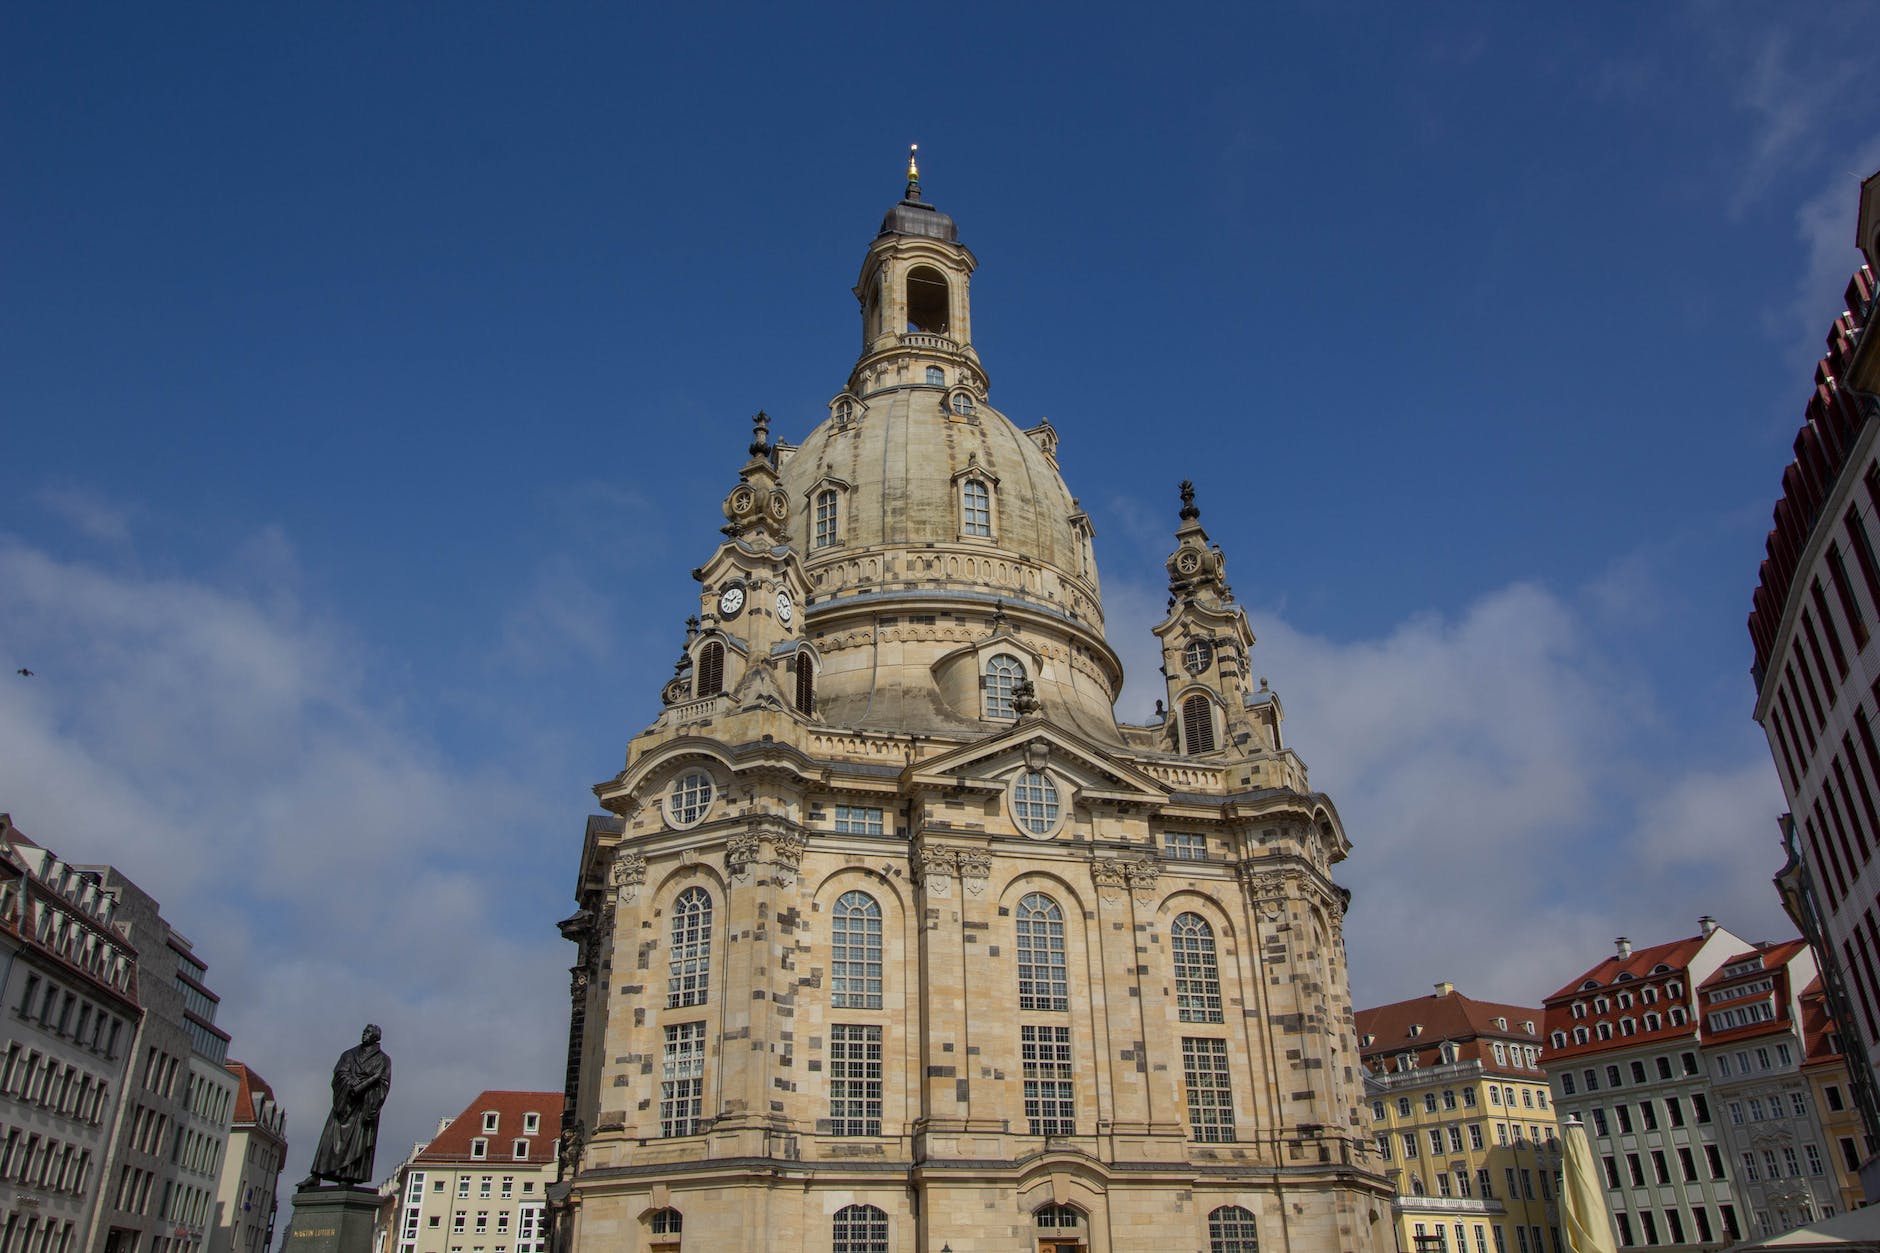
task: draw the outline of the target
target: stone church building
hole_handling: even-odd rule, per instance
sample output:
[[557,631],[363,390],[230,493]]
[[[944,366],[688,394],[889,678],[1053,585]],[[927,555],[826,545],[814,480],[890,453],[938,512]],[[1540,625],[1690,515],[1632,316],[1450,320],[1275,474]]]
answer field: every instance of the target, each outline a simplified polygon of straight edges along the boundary
[[1341,929],[1348,896],[1329,875],[1350,848],[1335,809],[1284,740],[1281,702],[1250,667],[1253,638],[1186,483],[1167,567],[1170,610],[1160,626],[1167,712],[1146,726],[1116,720],[1123,670],[1106,638],[1091,523],[1059,474],[1053,427],[1020,428],[994,408],[972,333],[969,281],[977,263],[948,216],[923,199],[911,161],[908,188],[865,253],[858,282],[861,352],[822,420],[797,445],[774,439],[760,413],[748,459],[724,498],[724,539],[695,572],[702,596],[657,720],[629,743],[624,770],[595,789],[607,816],[588,821],[569,939],[576,943],[562,1181],[554,1191],[558,1244],[585,1253],[694,1249],[898,1253],[1371,1250],[1390,1246],[1389,1192],[1355,1112],[1362,1090]]

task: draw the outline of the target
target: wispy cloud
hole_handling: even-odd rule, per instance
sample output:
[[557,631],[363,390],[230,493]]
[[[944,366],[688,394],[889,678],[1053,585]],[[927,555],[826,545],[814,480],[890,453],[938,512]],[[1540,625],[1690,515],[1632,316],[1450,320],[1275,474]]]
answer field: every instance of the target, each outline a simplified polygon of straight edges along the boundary
[[124,545],[129,543],[133,508],[122,503],[110,500],[90,489],[70,485],[45,487],[32,494],[34,499],[47,512],[61,519],[88,538],[107,544]]
[[[564,995],[558,989],[567,957],[549,925],[559,902],[543,891],[539,870],[516,867],[517,832],[539,830],[544,814],[570,808],[502,770],[452,758],[371,698],[371,658],[340,630],[288,609],[293,596],[184,578],[157,579],[58,557],[0,537],[0,638],[9,657],[30,657],[37,676],[11,687],[0,705],[0,802],[30,834],[72,860],[116,863],[156,897],[209,963],[235,1051],[273,1081],[292,1117],[293,1172],[302,1168],[326,1105],[326,1070],[365,1019],[380,1021],[393,1055],[402,1054],[381,1151],[391,1160],[483,1085],[557,1086]],[[266,583],[267,561],[246,563],[251,582]]]

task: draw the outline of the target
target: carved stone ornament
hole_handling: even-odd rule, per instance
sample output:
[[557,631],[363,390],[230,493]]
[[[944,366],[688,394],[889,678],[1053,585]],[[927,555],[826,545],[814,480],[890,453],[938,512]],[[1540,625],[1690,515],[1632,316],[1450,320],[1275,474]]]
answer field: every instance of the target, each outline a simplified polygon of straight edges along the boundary
[[1237,868],[1237,873],[1252,903],[1265,920],[1274,921],[1281,915],[1291,873],[1262,869],[1257,863],[1243,862]]
[[795,882],[807,844],[800,835],[787,831],[772,837],[772,864],[774,868],[774,881],[780,886],[790,886]]
[[726,869],[732,879],[742,881],[749,877],[751,865],[758,860],[761,853],[761,840],[756,834],[744,834],[731,837],[727,843],[725,858]]
[[584,997],[590,983],[590,973],[585,967],[581,966],[570,967],[571,982],[570,987],[571,999],[577,1001]]
[[610,884],[614,889],[621,904],[629,904],[635,901],[646,879],[647,863],[645,857],[636,853],[618,853],[610,867]]
[[669,681],[662,690],[661,698],[663,703],[668,706],[683,703],[691,698],[691,685],[688,679],[676,678]]
[[1095,860],[1092,864],[1092,877],[1100,893],[1107,900],[1116,901],[1128,888],[1128,877],[1126,868],[1122,860],[1106,858]]
[[957,855],[955,850],[943,846],[923,845],[916,849],[914,871],[916,878],[925,893],[931,897],[942,898],[950,896],[952,881],[956,873]]
[[1140,900],[1147,900],[1153,897],[1158,886],[1161,871],[1159,863],[1149,857],[1140,857],[1126,864],[1125,873],[1130,890]]
[[956,858],[962,885],[970,895],[977,897],[983,893],[989,880],[991,871],[991,858],[988,853],[976,850],[961,850]]

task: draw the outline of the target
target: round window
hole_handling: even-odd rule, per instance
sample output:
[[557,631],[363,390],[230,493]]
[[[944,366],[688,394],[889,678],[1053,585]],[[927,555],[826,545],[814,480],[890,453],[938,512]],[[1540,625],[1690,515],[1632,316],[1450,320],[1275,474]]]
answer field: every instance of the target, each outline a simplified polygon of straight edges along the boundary
[[1044,773],[1029,770],[1019,775],[1013,787],[1012,800],[1014,814],[1019,825],[1030,834],[1044,837],[1051,834],[1059,824],[1061,809],[1059,792],[1054,782]]
[[1198,674],[1207,669],[1213,659],[1213,647],[1208,640],[1197,639],[1189,643],[1184,650],[1183,656],[1186,669],[1191,673]]
[[689,827],[701,821],[709,811],[714,795],[714,786],[711,777],[703,771],[694,770],[679,776],[673,783],[668,795],[667,814],[669,822],[675,827]]

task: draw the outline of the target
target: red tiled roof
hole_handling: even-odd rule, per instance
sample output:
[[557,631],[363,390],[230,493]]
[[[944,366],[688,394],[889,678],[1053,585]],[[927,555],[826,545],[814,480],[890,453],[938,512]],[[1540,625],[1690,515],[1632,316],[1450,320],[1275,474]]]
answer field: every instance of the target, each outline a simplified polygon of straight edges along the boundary
[[279,1106],[276,1097],[267,1081],[242,1062],[232,1060],[226,1063],[226,1069],[238,1079],[238,1087],[233,1114],[234,1124],[249,1123],[256,1121],[255,1102],[254,1098],[258,1094],[268,1102]]
[[1668,967],[1672,973],[1680,973],[1696,955],[1708,937],[1700,935],[1641,949],[1634,949],[1627,958],[1611,955],[1548,997],[1545,1002],[1551,1008],[1556,1000],[1575,998],[1589,981],[1605,987],[1620,982],[1620,975],[1629,975],[1634,979],[1645,978],[1660,965]]
[[[1361,1042],[1361,1057],[1367,1064],[1409,1052],[1414,1054],[1418,1068],[1442,1065],[1439,1050],[1446,1041],[1456,1043],[1459,1060],[1479,1060],[1492,1069],[1498,1069],[1489,1043],[1495,1040],[1538,1045],[1541,1014],[1534,1008],[1480,1001],[1453,991],[1356,1011],[1355,1026]],[[1535,1031],[1522,1031],[1522,1023],[1535,1023]],[[1495,1025],[1496,1018],[1506,1019],[1506,1028]]]
[[[1694,1008],[1694,994],[1689,985],[1688,965],[1710,937],[1699,935],[1631,951],[1625,958],[1614,953],[1547,998],[1545,1028],[1549,1039],[1547,1063],[1651,1042],[1696,1038],[1700,1019]],[[1660,1016],[1660,1026],[1647,1030],[1644,1025],[1648,1012]],[[1585,1043],[1572,1042],[1575,1028],[1585,1028],[1589,1037]],[[1595,1007],[1595,997],[1606,996],[1609,1005],[1603,1013]],[[1598,1027],[1602,1022],[1612,1029],[1609,1038],[1599,1038]],[[1681,1008],[1685,1022],[1672,1022],[1672,1007]],[[1624,993],[1631,993],[1634,1003],[1623,1007],[1617,998]],[[1571,1012],[1575,1002],[1581,1002],[1586,1013],[1578,1018]],[[1557,1031],[1569,1040],[1564,1046],[1551,1043]],[[1667,985],[1676,980],[1682,986],[1674,996]],[[1634,1027],[1629,1035],[1622,1030],[1628,1018]],[[1647,1002],[1643,993],[1652,989],[1655,999]]]
[[[433,1163],[483,1161],[493,1164],[540,1165],[556,1159],[563,1096],[560,1092],[483,1091],[418,1154],[415,1161]],[[538,1130],[532,1134],[524,1134],[525,1116],[531,1113],[538,1115]],[[478,1139],[487,1141],[485,1157],[472,1156],[472,1141]],[[518,1139],[528,1142],[525,1157],[514,1157],[513,1146]],[[496,1114],[496,1130],[484,1132],[485,1114]]]
[[[1701,985],[1701,989],[1712,990],[1737,981],[1751,979],[1784,966],[1808,946],[1804,940],[1797,940],[1759,944],[1724,959],[1717,972]],[[1754,957],[1759,953],[1763,957],[1761,968],[1732,975],[1724,973],[1729,967]]]

